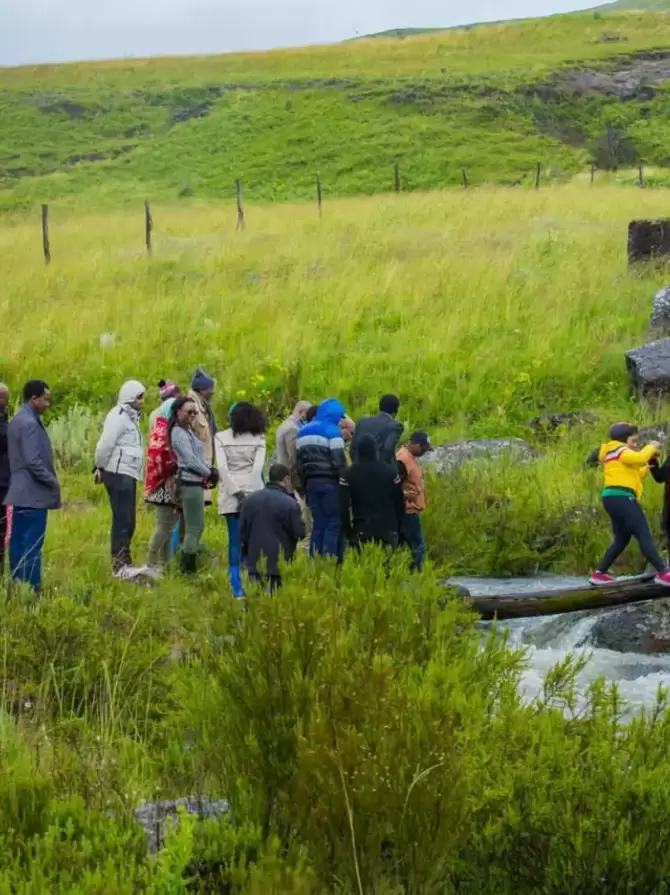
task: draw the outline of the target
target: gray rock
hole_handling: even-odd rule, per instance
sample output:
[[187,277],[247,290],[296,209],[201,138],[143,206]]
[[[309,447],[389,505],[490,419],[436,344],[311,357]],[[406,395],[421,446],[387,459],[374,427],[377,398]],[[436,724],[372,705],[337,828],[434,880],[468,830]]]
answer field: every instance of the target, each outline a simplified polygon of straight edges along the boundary
[[670,335],[670,286],[665,286],[655,295],[652,308],[649,325],[650,333],[657,338],[660,337]]
[[592,631],[592,644],[597,647],[622,652],[629,652],[643,654],[659,654],[670,653],[670,598],[636,604],[605,612],[598,619]]
[[658,396],[670,393],[670,338],[651,342],[643,346],[628,351],[625,356],[632,387],[638,397]]
[[162,848],[167,830],[168,818],[177,820],[181,808],[188,814],[197,815],[200,820],[212,818],[223,818],[229,814],[229,804],[227,800],[212,800],[206,797],[189,796],[182,798],[158,802],[147,803],[137,808],[134,813],[136,822],[141,826],[147,835],[149,852],[154,855]]
[[423,464],[433,469],[440,476],[449,475],[459,468],[465,461],[480,460],[496,460],[508,455],[518,462],[529,462],[539,457],[540,453],[527,442],[518,438],[501,438],[499,439],[469,440],[450,442],[436,447],[421,460]]

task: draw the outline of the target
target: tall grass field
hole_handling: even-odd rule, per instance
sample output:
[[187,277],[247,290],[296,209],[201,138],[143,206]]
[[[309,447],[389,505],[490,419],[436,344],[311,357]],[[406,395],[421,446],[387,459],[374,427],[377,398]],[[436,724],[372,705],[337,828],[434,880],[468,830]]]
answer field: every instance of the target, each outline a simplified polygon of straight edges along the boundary
[[[663,421],[664,406],[639,406],[631,397],[622,353],[646,340],[651,301],[665,274],[629,270],[625,252],[628,220],[665,214],[668,198],[661,192],[585,183],[537,190],[484,188],[327,200],[320,219],[314,202],[251,205],[240,233],[232,203],[154,203],[153,252],[145,254],[142,205],[95,214],[56,204],[51,208],[51,265],[42,259],[39,215],[18,210],[0,221],[3,333],[0,370],[17,400],[24,379],[43,376],[54,390],[49,424],[63,479],[64,509],[50,515],[43,597],[13,590],[0,601],[0,893],[186,893],[435,895],[449,893],[663,892],[670,871],[666,819],[670,811],[670,725],[662,692],[656,710],[630,719],[614,687],[598,682],[577,699],[578,662],[568,660],[549,674],[541,700],[528,705],[518,695],[525,657],[496,634],[484,638],[474,615],[442,582],[450,573],[523,574],[544,570],[586,573],[609,538],[598,504],[599,475],[585,469],[583,460],[616,420]],[[150,393],[161,376],[186,385],[197,363],[217,377],[216,416],[222,425],[230,403],[243,397],[262,404],[275,425],[298,398],[339,397],[354,418],[373,409],[381,392],[397,391],[406,428],[425,427],[436,445],[451,439],[506,436],[526,437],[540,453],[536,462],[467,463],[449,478],[427,477],[430,508],[424,519],[432,563],[421,576],[409,576],[404,557],[387,574],[381,553],[346,560],[343,570],[299,556],[278,596],[250,592],[245,603],[233,600],[226,582],[224,525],[208,510],[203,567],[193,583],[172,572],[151,590],[110,578],[107,502],[88,472],[101,419],[125,378],[140,378]],[[187,795],[229,800],[228,816],[201,821],[184,814],[151,855],[133,810],[143,803]],[[543,436],[528,427],[531,417],[567,411],[594,415],[588,425]],[[141,508],[134,550],[141,560],[153,521]],[[652,482],[644,501],[654,522],[662,495]]]

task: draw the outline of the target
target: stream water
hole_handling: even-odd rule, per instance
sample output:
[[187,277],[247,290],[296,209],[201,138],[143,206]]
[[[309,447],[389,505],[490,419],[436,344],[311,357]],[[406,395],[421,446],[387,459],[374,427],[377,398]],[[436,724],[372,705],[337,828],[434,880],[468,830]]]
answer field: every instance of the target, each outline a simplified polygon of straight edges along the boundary
[[[562,660],[570,653],[591,656],[579,679],[580,689],[599,676],[617,682],[621,694],[633,712],[643,707],[654,705],[659,684],[670,690],[670,656],[647,656],[634,653],[622,653],[593,647],[591,633],[596,620],[607,609],[499,622],[499,628],[506,628],[510,634],[510,643],[525,646],[528,652],[527,668],[522,677],[523,696],[529,701],[541,693],[545,674],[558,662]],[[454,578],[452,582],[466,588],[474,595],[502,595],[509,593],[548,591],[583,584],[584,579],[549,575],[536,578],[497,579],[475,578]],[[482,628],[490,628],[492,623],[482,622]]]

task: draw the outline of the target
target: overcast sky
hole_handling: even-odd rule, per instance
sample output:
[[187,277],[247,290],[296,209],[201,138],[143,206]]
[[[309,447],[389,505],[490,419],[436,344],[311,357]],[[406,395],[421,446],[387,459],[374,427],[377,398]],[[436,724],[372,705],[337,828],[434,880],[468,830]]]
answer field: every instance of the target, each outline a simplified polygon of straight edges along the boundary
[[339,41],[353,36],[401,27],[438,27],[507,18],[543,15],[594,6],[594,0],[457,0],[67,0],[65,0],[0,0],[0,65],[170,54],[192,54],[262,49]]

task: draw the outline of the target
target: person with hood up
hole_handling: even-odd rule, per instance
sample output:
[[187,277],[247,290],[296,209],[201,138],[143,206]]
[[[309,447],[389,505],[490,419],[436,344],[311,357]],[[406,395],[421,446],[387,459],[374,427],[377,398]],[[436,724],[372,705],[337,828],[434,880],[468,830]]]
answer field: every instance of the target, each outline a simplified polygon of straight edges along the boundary
[[344,407],[338,400],[331,398],[320,403],[315,419],[300,429],[297,436],[297,464],[298,472],[312,517],[312,530],[310,548],[311,555],[341,557],[341,525],[339,495],[339,482],[347,468],[345,445],[339,426],[340,421],[346,416]]
[[121,386],[117,404],[106,417],[102,433],[97,445],[95,455],[95,480],[104,485],[108,495],[112,514],[111,539],[111,551],[113,571],[119,578],[128,577],[128,572],[132,567],[131,545],[136,525],[136,498],[137,482],[142,480],[144,471],[144,454],[143,441],[139,423],[140,414],[144,401],[145,389],[141,382],[132,379]]
[[230,427],[216,435],[215,446],[220,482],[218,501],[219,514],[225,517],[228,534],[229,581],[235,598],[244,596],[241,575],[242,557],[240,531],[240,516],[243,504],[249,495],[264,488],[262,476],[266,453],[265,433],[267,428],[267,421],[263,412],[257,407],[247,402],[236,402],[230,410]]
[[[192,426],[192,430],[203,444],[205,464],[213,468],[215,455],[214,438],[217,433],[217,427],[211,404],[215,389],[215,381],[202,368],[198,367],[192,380],[188,396],[195,403],[196,415]],[[212,505],[212,496],[209,487],[204,493],[205,505]]]
[[363,436],[358,442],[358,458],[346,471],[340,479],[339,488],[343,534],[352,546],[357,548],[367,543],[375,543],[394,549],[398,547],[405,514],[405,505],[400,474],[378,459],[376,441],[370,436]]
[[8,447],[8,424],[9,420],[8,409],[10,393],[8,387],[0,382],[0,578],[4,572],[5,544],[7,533],[7,507],[3,504],[9,488],[10,476],[10,471]]
[[613,583],[615,579],[609,573],[610,568],[634,538],[638,541],[642,554],[657,571],[656,582],[670,588],[670,574],[655,545],[643,509],[639,502],[643,488],[643,483],[649,472],[649,464],[660,452],[660,443],[652,442],[640,451],[639,446],[638,427],[627,423],[617,423],[610,430],[610,440],[590,455],[588,464],[601,463],[604,467],[604,485],[601,495],[603,507],[610,518],[614,539],[594,573],[590,576],[590,583],[595,586],[602,586]]

